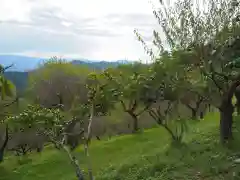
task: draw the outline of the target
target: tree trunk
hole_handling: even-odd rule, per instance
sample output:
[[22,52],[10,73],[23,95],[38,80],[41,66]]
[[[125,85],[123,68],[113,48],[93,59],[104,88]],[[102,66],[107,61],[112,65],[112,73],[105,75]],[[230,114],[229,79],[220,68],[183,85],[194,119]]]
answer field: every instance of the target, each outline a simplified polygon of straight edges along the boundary
[[191,110],[192,114],[192,119],[195,120],[197,119],[197,109],[192,108]]
[[238,102],[237,102],[236,106],[237,110],[237,114],[240,115],[240,101]]
[[62,137],[64,138],[59,142],[60,141],[56,140],[50,136],[49,137],[50,141],[56,146],[54,147],[58,147],[59,149],[63,149],[67,154],[70,160],[73,167],[74,167],[77,179],[78,180],[84,180],[84,175],[80,167],[79,163],[77,159],[72,153],[67,146],[64,145],[67,139],[67,135],[66,134]]
[[6,125],[5,134],[5,139],[3,144],[1,148],[0,149],[0,164],[4,159],[4,152],[7,145],[9,139],[8,126],[9,125]]
[[0,163],[3,162],[4,156],[4,151],[1,150],[0,153]]
[[89,180],[94,180],[94,178],[93,174],[91,161],[89,151],[89,144],[91,139],[92,133],[92,126],[94,115],[94,109],[95,107],[93,103],[92,106],[90,114],[89,122],[88,127],[87,136],[85,140],[84,146],[85,154],[87,159],[88,169]]
[[240,88],[238,87],[237,87],[235,92],[236,102],[236,107],[238,115],[240,115]]
[[84,180],[84,177],[82,172],[78,163],[78,161],[75,156],[71,155],[73,154],[68,150],[68,148],[63,145],[62,146],[62,147],[68,155],[74,168],[75,168],[76,176],[78,180]]
[[202,110],[200,113],[200,119],[203,119],[204,117],[204,112]]
[[167,125],[159,124],[159,125],[164,127],[170,135],[172,139],[172,141],[176,141],[177,139],[173,132]]
[[90,156],[88,148],[88,144],[86,143],[84,144],[84,148],[85,154],[87,159],[88,169],[89,180],[94,180],[93,171],[92,170],[92,166],[90,158]]
[[223,142],[223,143],[228,140],[232,138],[232,130],[233,116],[232,116],[234,111],[234,107],[233,107],[232,103],[223,101],[220,110],[220,124],[221,142]]
[[97,140],[101,141],[99,140],[101,140],[99,136],[96,136]]
[[210,113],[211,111],[211,104],[208,104],[208,109]]
[[198,106],[195,108],[188,104],[185,104],[185,105],[191,112],[191,118],[194,120],[198,119],[197,118],[197,112],[199,108]]
[[240,89],[238,88],[237,87],[235,94],[236,100],[236,104],[235,104],[238,115],[240,115]]
[[237,87],[240,85],[240,81],[237,79],[240,79],[240,75],[239,75],[236,80],[231,83],[227,91],[223,93],[223,94],[220,107],[219,106],[220,114],[220,139],[222,143],[224,143],[232,138],[232,130],[233,116],[234,108],[232,104],[232,99]]
[[133,128],[132,132],[135,133],[139,130],[138,120],[138,116],[135,114],[131,112],[129,112],[129,113],[133,120]]

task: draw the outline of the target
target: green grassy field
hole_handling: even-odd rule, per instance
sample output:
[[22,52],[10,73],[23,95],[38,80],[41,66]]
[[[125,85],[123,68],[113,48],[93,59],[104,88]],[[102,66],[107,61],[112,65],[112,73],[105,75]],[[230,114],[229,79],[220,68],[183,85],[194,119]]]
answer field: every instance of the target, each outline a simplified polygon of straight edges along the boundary
[[[91,160],[93,165],[93,169],[96,179],[103,180],[154,180],[158,179],[163,180],[173,180],[177,179],[188,180],[234,180],[240,179],[240,165],[233,160],[240,158],[240,135],[238,129],[240,130],[240,122],[235,117],[237,127],[234,132],[235,140],[226,147],[222,147],[219,143],[218,118],[216,113],[208,116],[202,122],[191,122],[190,129],[184,140],[185,145],[180,147],[174,147],[170,146],[170,140],[168,136],[162,128],[158,128],[147,130],[145,132],[134,135],[128,135],[117,137],[107,141],[96,141],[91,144],[90,149]],[[33,154],[27,158],[20,160],[16,157],[10,156],[6,158],[4,162],[0,166],[0,180],[75,180],[75,175],[74,171],[65,153],[48,148],[41,154]],[[83,154],[83,150],[80,146],[75,153],[78,156],[80,163],[85,170],[86,167],[86,160]]]

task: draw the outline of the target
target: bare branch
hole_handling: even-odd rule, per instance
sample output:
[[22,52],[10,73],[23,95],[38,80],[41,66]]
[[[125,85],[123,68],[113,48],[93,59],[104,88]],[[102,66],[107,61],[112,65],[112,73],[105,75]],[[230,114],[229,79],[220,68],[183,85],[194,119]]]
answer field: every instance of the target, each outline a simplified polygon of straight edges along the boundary
[[4,109],[6,107],[8,107],[14,104],[15,102],[16,104],[19,100],[18,96],[17,98],[12,101],[11,103],[5,104],[3,105]]
[[5,67],[4,66],[3,73],[8,69],[9,69],[15,65],[13,64],[10,65]]
[[126,111],[127,111],[126,105],[125,104],[123,100],[120,100],[120,102],[125,112]]
[[151,107],[152,103],[149,104],[144,107],[146,108],[143,108],[139,113],[138,111],[137,116],[139,116]]

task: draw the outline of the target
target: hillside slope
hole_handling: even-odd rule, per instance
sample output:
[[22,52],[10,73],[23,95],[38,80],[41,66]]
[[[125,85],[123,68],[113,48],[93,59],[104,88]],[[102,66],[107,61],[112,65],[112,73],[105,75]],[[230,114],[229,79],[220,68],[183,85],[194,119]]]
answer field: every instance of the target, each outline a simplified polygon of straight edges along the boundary
[[[162,128],[152,129],[140,134],[116,137],[110,140],[92,143],[90,152],[94,171],[97,180],[173,180],[177,179],[186,180],[229,180],[240,179],[240,165],[234,162],[240,155],[238,152],[240,150],[239,121],[238,122],[238,129],[235,130],[235,138],[234,143],[229,144],[229,148],[223,148],[218,142],[218,115],[210,115],[201,122],[191,122],[190,131],[187,135],[185,141],[185,146],[179,147],[170,147],[168,136]],[[0,167],[0,180],[51,180],[55,179],[62,180],[75,180],[74,171],[64,153],[51,149],[45,150],[41,155],[34,154],[27,160],[22,160],[20,166],[16,157],[9,157]],[[80,146],[76,153],[82,166],[86,167],[86,160]]]
[[[36,69],[39,65],[45,61],[46,61],[46,59],[23,56],[11,55],[0,55],[0,64],[4,66],[8,66],[13,64],[13,68],[12,66],[5,74],[6,78],[12,81],[20,92],[20,93],[25,90],[28,82],[28,71]],[[74,65],[79,66],[85,66],[89,68],[90,69],[95,69],[102,70],[111,67],[116,67],[119,65],[132,63],[129,61],[124,60],[112,61],[113,62],[101,61],[81,60],[71,60],[73,61],[69,61]]]
[[13,83],[16,87],[18,91],[19,92],[21,93],[22,92],[26,89],[28,82],[28,72],[22,72],[12,71],[8,71],[10,72],[5,72],[5,77]]

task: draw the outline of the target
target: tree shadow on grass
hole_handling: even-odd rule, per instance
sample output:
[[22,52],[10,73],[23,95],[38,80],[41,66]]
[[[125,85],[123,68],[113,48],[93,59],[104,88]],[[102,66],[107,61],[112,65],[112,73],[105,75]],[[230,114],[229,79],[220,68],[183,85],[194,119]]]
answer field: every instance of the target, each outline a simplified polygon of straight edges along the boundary
[[12,172],[4,167],[2,166],[4,165],[0,165],[0,180],[8,180],[12,173]]

